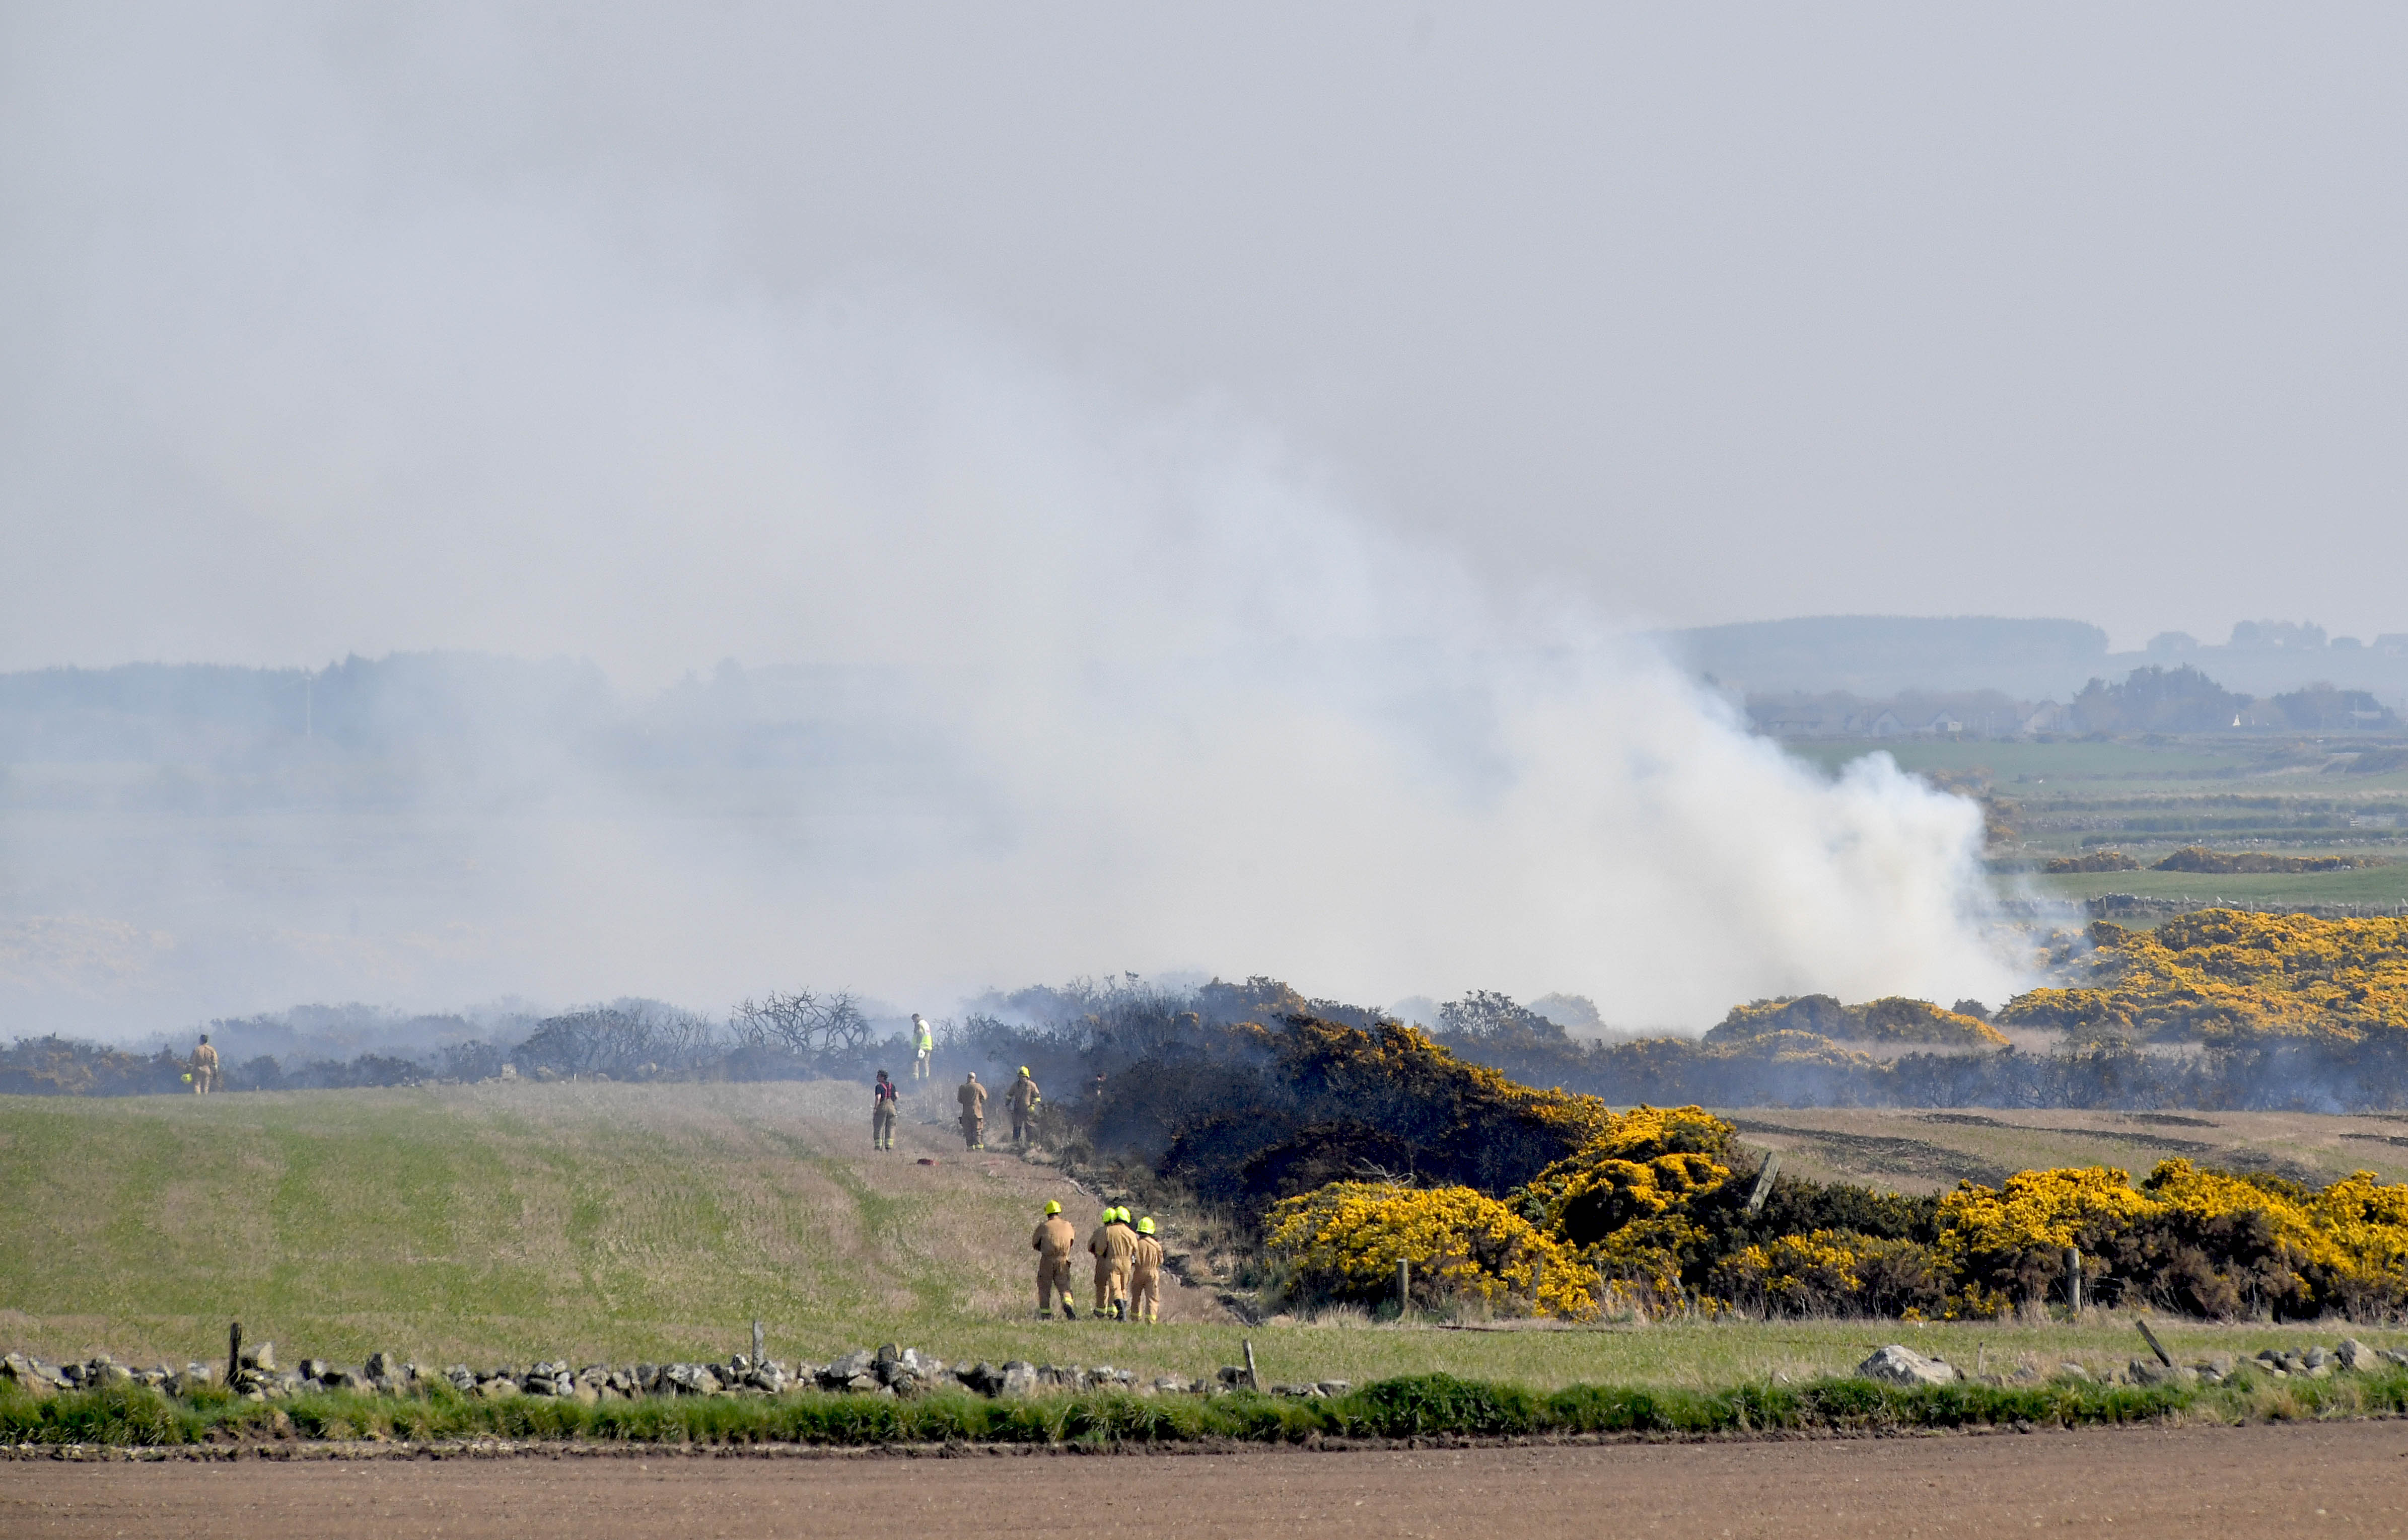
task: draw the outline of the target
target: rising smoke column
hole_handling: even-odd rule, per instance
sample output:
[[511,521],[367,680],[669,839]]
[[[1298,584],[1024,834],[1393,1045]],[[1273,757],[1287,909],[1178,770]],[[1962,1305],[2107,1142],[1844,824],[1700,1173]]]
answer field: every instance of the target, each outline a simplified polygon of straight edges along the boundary
[[[272,102],[220,93],[134,162],[13,164],[8,186],[29,219],[11,245],[12,393],[33,401],[0,445],[22,573],[8,665],[156,658],[288,663],[433,647],[595,659],[639,709],[655,690],[724,657],[881,681],[845,722],[890,746],[889,797],[824,806],[811,786],[728,795],[709,768],[672,785],[627,784],[498,719],[492,736],[541,771],[540,794],[466,820],[427,806],[343,819],[301,844],[344,851],[312,884],[267,874],[207,820],[166,828],[150,880],[77,897],[80,919],[165,935],[161,891],[208,894],[211,947],[241,954],[168,1006],[195,1013],[271,1008],[314,993],[438,1005],[505,990],[560,1000],[651,993],[709,1007],[782,983],[844,983],[907,998],[1105,969],[1257,971],[1365,1002],[1483,987],[1588,993],[1613,1022],[1703,1026],[1737,1000],[1781,991],[1998,996],[2014,979],[1985,934],[1976,810],[1868,761],[1832,784],[1742,732],[1724,706],[1573,593],[1477,580],[1451,550],[1403,537],[1240,405],[1153,399],[1035,360],[1012,336],[887,281],[790,294],[720,261],[707,207],[666,226],[602,187],[522,169],[505,187],[464,164],[381,177],[373,122],[304,141]],[[398,895],[388,935],[344,936],[344,884]],[[423,852],[439,845],[475,884],[421,882]],[[71,837],[18,844],[72,866]],[[338,78],[312,109],[341,114]]]

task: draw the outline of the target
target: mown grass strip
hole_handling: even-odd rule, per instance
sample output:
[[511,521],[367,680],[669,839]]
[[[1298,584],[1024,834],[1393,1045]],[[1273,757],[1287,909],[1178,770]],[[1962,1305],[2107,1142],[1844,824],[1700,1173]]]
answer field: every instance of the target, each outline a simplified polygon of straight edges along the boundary
[[1294,1444],[1330,1439],[1612,1435],[1700,1437],[1755,1433],[1841,1433],[2026,1425],[2062,1427],[2133,1423],[2183,1416],[2229,1422],[2408,1414],[2408,1369],[2325,1381],[2244,1377],[2220,1388],[2118,1386],[2062,1380],[2029,1386],[1956,1385],[1899,1390],[1855,1377],[1699,1390],[1656,1387],[1574,1386],[1549,1393],[1437,1374],[1388,1379],[1326,1402],[1240,1393],[1205,1399],[1118,1392],[996,1401],[954,1391],[910,1400],[811,1392],[764,1398],[660,1398],[589,1405],[540,1397],[465,1398],[437,1388],[423,1397],[392,1398],[337,1391],[261,1404],[213,1391],[181,1401],[133,1385],[34,1398],[12,1387],[0,1390],[0,1444],[160,1447],[264,1438],[546,1441],[660,1445],[787,1444],[850,1447],[976,1443],[1115,1447],[1208,1442]]

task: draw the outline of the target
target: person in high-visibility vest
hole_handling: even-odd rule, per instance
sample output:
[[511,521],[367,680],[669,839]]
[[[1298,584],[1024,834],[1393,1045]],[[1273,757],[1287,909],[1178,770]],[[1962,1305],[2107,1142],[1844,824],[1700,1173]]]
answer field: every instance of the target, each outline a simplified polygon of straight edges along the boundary
[[917,1012],[913,1014],[915,1059],[912,1077],[919,1079],[927,1079],[932,1076],[933,1033],[928,1022]]

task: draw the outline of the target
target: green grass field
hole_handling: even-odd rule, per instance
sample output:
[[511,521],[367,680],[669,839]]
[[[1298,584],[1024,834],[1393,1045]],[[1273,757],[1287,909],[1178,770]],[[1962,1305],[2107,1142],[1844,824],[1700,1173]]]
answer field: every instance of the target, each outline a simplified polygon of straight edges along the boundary
[[[745,1348],[756,1315],[779,1358],[821,1357],[892,1339],[957,1360],[1018,1358],[1207,1376],[1253,1339],[1267,1378],[1355,1380],[1435,1370],[1545,1389],[1581,1383],[1708,1387],[1784,1375],[1799,1380],[1847,1370],[1883,1342],[1903,1339],[1968,1365],[2121,1364],[2141,1348],[2128,1318],[2095,1313],[2079,1324],[1666,1323],[1568,1329],[1369,1324],[1357,1314],[1241,1328],[1197,1291],[1174,1290],[1161,1328],[1029,1320],[1027,1234],[1044,1197],[1058,1194],[1084,1227],[1097,1202],[1010,1153],[967,1156],[940,1126],[908,1123],[898,1154],[869,1152],[860,1087],[809,1085],[482,1087],[126,1099],[0,1098],[0,1343],[57,1362],[102,1351],[136,1364],[222,1357],[230,1319],[280,1350],[356,1362],[380,1348],[427,1364],[717,1359]],[[1912,1124],[1917,1141],[1992,1162],[2023,1139],[2055,1158],[2124,1158],[2135,1128],[2004,1134],[1971,1123]],[[2177,1352],[2234,1351],[2338,1337],[2343,1329],[2159,1324]],[[2232,1133],[2234,1141],[2357,1152],[2357,1119],[2307,1120],[2298,1129]],[[1803,1166],[1866,1148],[1767,1134]],[[1866,1114],[1762,1112],[1788,1128]],[[2402,1152],[2377,1139],[2362,1162],[2397,1173]],[[2364,1341],[2397,1346],[2408,1333],[2357,1329]]]
[[2323,905],[2344,904],[2393,905],[2408,902],[2408,858],[2385,866],[2321,873],[2212,875],[2196,873],[2143,871],[2057,876],[2035,875],[2029,880],[2040,892],[2074,901],[2114,892],[2158,898],[2276,905]]

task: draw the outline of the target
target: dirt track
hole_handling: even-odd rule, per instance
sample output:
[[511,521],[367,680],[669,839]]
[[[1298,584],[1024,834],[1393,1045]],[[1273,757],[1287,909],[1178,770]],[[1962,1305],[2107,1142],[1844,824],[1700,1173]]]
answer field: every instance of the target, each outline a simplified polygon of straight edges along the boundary
[[2130,1540],[2160,1535],[2202,1540],[2304,1533],[2397,1535],[2408,1532],[2408,1422],[1745,1444],[1144,1457],[901,1459],[645,1457],[86,1463],[43,1461],[0,1462],[0,1536],[277,1536],[345,1533],[477,1537],[566,1534],[593,1540],[627,1536],[972,1536],[1009,1530],[1017,1537],[1364,1535],[1519,1540],[1614,1535],[1742,1537],[1810,1534],[1979,1537],[2072,1529]]

